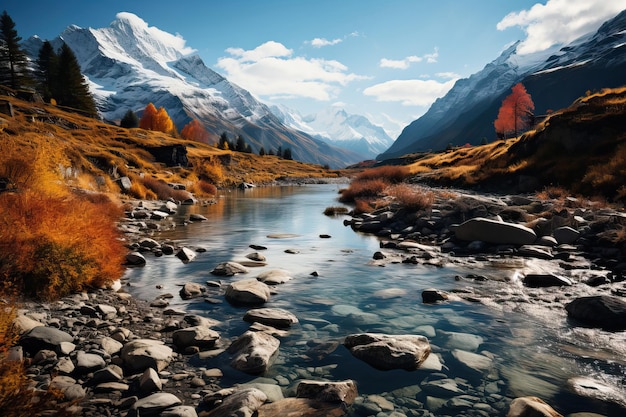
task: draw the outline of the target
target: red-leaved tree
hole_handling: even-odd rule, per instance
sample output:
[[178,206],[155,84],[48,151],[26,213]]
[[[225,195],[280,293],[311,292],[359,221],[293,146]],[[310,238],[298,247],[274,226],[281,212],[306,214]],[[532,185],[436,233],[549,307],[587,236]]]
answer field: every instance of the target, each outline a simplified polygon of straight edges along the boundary
[[209,134],[202,124],[196,119],[194,119],[182,128],[181,133],[181,137],[184,139],[202,142],[207,144],[209,141]]
[[521,82],[512,87],[512,93],[504,99],[500,108],[497,119],[493,122],[497,135],[504,138],[512,134],[516,137],[522,132],[526,130],[531,126],[534,114],[535,107],[531,97]]

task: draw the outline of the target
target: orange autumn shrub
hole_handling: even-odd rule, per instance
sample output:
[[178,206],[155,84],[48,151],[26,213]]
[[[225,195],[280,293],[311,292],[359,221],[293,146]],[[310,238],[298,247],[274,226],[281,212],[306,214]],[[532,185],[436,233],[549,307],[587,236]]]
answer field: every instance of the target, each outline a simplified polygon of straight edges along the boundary
[[346,203],[353,203],[358,199],[374,199],[379,196],[388,185],[388,183],[381,179],[367,179],[363,180],[353,181],[347,189],[342,190],[339,201]]
[[26,190],[19,193],[6,193],[0,196],[0,277],[5,283],[9,282],[23,295],[41,299],[53,299],[92,287],[100,287],[120,277],[123,272],[123,264],[126,251],[122,243],[115,223],[121,216],[120,208],[110,201],[103,199],[91,201],[78,195],[69,195],[61,197]]
[[420,187],[416,187],[406,184],[396,184],[389,187],[386,191],[387,195],[393,197],[398,203],[402,207],[412,210],[423,210],[431,208],[435,200],[435,196],[434,192],[426,190]]
[[368,169],[363,171],[356,176],[355,182],[378,179],[393,184],[402,182],[411,174],[407,166],[389,166],[382,166]]

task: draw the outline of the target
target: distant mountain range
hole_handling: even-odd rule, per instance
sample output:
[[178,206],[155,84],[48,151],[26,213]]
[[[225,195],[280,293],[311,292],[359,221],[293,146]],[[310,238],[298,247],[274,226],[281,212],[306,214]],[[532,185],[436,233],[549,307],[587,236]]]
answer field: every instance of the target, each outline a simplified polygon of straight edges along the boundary
[[392,145],[393,140],[382,127],[375,125],[365,117],[360,115],[348,114],[343,108],[331,106],[315,114],[303,116],[295,110],[282,106],[270,106],[271,111],[280,119],[282,123],[296,130],[301,131],[335,146],[349,150],[360,155],[362,160],[373,159],[380,153],[388,149]]
[[444,97],[437,99],[424,115],[407,126],[389,149],[378,156],[379,160],[394,158],[411,153],[443,149],[448,145],[478,144],[485,138],[490,141],[496,138],[493,124],[503,99],[509,94],[513,85],[522,81],[535,103],[535,114],[540,115],[567,106],[578,97],[585,95],[586,91],[626,85],[626,10],[615,17],[606,22],[594,33],[588,34],[565,46],[554,47],[550,50],[523,56],[516,54],[517,44],[508,48],[495,60],[468,78],[457,81],[454,86]]
[[[332,140],[320,140],[315,132],[298,130],[284,124],[267,106],[256,99],[248,92],[207,67],[198,55],[189,54],[189,50],[181,47],[179,38],[148,26],[142,19],[131,13],[119,13],[109,27],[97,29],[70,26],[51,42],[56,49],[64,42],[73,50],[84,74],[87,78],[103,119],[111,121],[120,120],[129,109],[140,114],[150,101],[158,108],[164,107],[179,130],[192,119],[199,119],[216,140],[224,131],[233,139],[241,134],[256,153],[262,146],[266,151],[290,148],[293,159],[339,168],[362,160],[364,156],[345,147],[334,146]],[[32,37],[23,43],[24,48],[34,61],[44,41],[37,37]]]

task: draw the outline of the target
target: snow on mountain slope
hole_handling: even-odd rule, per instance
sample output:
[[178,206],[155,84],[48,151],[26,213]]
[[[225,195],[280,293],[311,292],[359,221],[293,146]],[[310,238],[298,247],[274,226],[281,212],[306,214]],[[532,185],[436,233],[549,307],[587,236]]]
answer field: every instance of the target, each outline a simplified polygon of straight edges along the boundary
[[332,106],[325,109],[316,114],[308,115],[304,117],[297,112],[284,106],[273,106],[269,108],[276,114],[283,123],[293,128],[307,133],[333,145],[354,151],[362,155],[364,159],[371,159],[388,148],[393,143],[393,139],[388,135],[382,127],[375,125],[364,116],[348,114],[345,110]]
[[[358,154],[328,145],[304,133],[296,131],[282,124],[266,105],[258,101],[247,91],[232,83],[206,66],[193,49],[186,46],[184,39],[150,26],[136,15],[124,12],[118,14],[109,27],[96,29],[70,26],[51,42],[55,50],[64,42],[73,50],[84,74],[88,79],[90,87],[103,118],[113,121],[121,119],[129,109],[139,113],[151,102],[157,107],[164,107],[179,130],[192,119],[199,119],[216,139],[224,131],[231,137],[242,135],[256,153],[262,146],[266,151],[280,147],[291,149],[293,158],[301,161],[324,164],[335,168],[345,166],[361,160]],[[36,36],[24,42],[24,48],[34,60],[43,42]]]
[[556,46],[548,50],[528,55],[518,55],[516,43],[506,49],[498,58],[468,78],[458,80],[453,87],[444,97],[437,99],[426,113],[406,127],[391,147],[380,155],[379,159],[393,158],[409,153],[443,149],[450,143],[457,145],[468,143],[478,144],[484,137],[491,141],[495,136],[493,124],[503,98],[510,92],[510,88],[517,82],[523,82],[534,100],[537,114],[542,114],[549,109],[557,109],[568,105],[588,90],[620,86],[626,83],[626,51],[623,46],[626,42],[626,10],[604,24],[597,31],[585,35],[567,45]]

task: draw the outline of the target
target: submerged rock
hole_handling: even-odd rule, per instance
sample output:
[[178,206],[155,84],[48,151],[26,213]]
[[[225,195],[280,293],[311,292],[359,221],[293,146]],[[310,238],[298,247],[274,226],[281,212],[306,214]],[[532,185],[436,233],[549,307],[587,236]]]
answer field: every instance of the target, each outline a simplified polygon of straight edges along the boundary
[[248,269],[239,263],[230,261],[224,262],[217,265],[211,272],[212,274],[220,276],[233,276],[237,274],[244,273],[248,273]]
[[253,305],[266,303],[270,296],[270,290],[267,285],[255,279],[245,279],[247,280],[242,280],[231,283],[226,289],[225,296],[228,301],[235,304],[249,304]]
[[344,403],[349,405],[353,403],[358,394],[356,383],[352,380],[348,380],[337,382],[304,380],[298,384],[296,397],[301,398],[306,398],[313,399],[324,402]]
[[244,316],[244,320],[252,323],[257,322],[274,327],[281,328],[286,328],[298,322],[297,317],[288,311],[280,308],[259,308],[255,309],[252,309],[246,312]]

